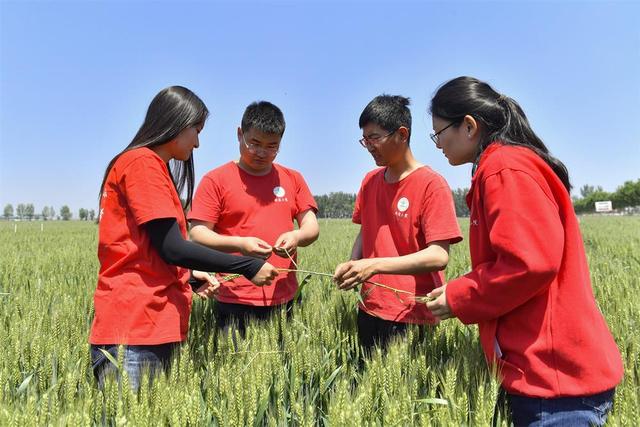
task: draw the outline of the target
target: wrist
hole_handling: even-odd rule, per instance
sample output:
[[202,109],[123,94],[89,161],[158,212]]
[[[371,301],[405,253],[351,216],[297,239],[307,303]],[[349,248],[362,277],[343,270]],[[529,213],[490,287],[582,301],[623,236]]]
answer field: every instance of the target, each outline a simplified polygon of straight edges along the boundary
[[247,249],[248,238],[238,236],[234,238],[233,245],[237,251],[242,252],[244,253]]
[[376,274],[382,274],[389,273],[390,271],[389,266],[389,262],[388,258],[375,258],[372,267],[372,271]]
[[296,246],[298,246],[302,244],[303,240],[303,236],[300,230],[298,229],[299,230],[294,230],[291,232],[293,236]]

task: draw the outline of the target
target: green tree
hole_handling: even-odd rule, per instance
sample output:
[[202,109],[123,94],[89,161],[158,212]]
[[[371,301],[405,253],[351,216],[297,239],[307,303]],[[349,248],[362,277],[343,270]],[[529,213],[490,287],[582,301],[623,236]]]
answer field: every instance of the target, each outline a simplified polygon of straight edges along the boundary
[[94,209],[90,209],[88,214],[89,218],[90,221],[94,221],[95,217],[95,211]]
[[640,206],[640,178],[636,182],[630,181],[626,181],[622,186],[618,187],[616,191],[612,196],[613,202],[617,208],[620,208],[632,206]]
[[7,220],[14,216],[14,209],[12,205],[13,204],[7,204],[4,208],[4,216]]
[[333,192],[326,195],[314,196],[315,200],[318,205],[318,217],[323,218],[350,218],[353,212],[356,196],[355,194],[340,192]]
[[580,188],[580,192],[581,198],[585,198],[592,194],[594,191],[595,193],[595,187],[591,185],[587,184],[585,184]]
[[25,215],[28,220],[32,220],[35,213],[35,209],[33,204],[30,203],[25,206]]
[[72,213],[70,209],[67,205],[65,205],[61,207],[60,212],[61,219],[67,221],[71,219],[72,215]]
[[53,219],[55,218],[56,212],[54,208],[52,207],[54,206],[50,206],[49,208],[50,218]]
[[82,220],[87,220],[88,218],[88,210],[84,208],[80,208],[79,211],[79,219]]
[[20,220],[24,219],[25,215],[26,208],[25,204],[21,203],[17,205],[16,210],[16,215]]
[[458,189],[454,190],[453,189],[452,193],[457,217],[469,217],[470,213],[466,201],[466,195],[470,189],[467,188]]
[[48,221],[46,220],[51,217],[50,211],[48,206],[45,206],[42,210],[41,215],[44,221]]
[[[599,201],[603,201],[612,200],[612,193],[609,193],[603,190],[599,185],[596,190],[587,194],[589,195],[579,200],[574,201],[574,209],[576,213],[590,213],[595,212],[595,202]],[[613,207],[616,208],[615,204]]]

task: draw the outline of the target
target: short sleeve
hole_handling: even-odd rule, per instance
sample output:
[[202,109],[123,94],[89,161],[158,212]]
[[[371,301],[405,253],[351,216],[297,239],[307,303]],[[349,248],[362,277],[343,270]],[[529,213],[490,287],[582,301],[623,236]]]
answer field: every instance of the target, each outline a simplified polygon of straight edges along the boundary
[[220,216],[223,204],[222,197],[219,184],[216,177],[211,175],[205,175],[198,186],[192,201],[192,208],[188,215],[188,220],[198,220],[217,224]]
[[422,211],[421,220],[421,225],[425,238],[427,244],[436,241],[443,241],[448,240],[451,244],[456,243],[462,240],[462,235],[456,215],[452,193],[447,183],[443,178],[439,176],[427,185]]
[[361,224],[361,209],[363,193],[364,188],[364,184],[363,184],[357,194],[354,207],[354,211],[352,217],[352,222],[356,224]]
[[296,194],[295,199],[296,209],[297,213],[301,213],[306,211],[310,209],[317,213],[318,209],[315,200],[312,195],[309,188],[301,174],[296,173],[294,175],[296,182]]
[[135,219],[137,225],[141,225],[151,220],[161,218],[177,218],[176,205],[176,189],[169,175],[167,167],[160,159],[142,156],[135,159],[123,168],[118,181],[125,194],[127,204]]

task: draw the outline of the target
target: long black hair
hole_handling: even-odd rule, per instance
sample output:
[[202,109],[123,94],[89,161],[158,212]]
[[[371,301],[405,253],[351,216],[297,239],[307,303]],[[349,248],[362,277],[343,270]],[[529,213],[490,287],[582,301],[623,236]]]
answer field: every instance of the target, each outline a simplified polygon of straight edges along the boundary
[[[100,190],[100,196],[102,195],[107,177],[114,164],[121,155],[130,150],[141,147],[155,147],[171,141],[183,130],[194,126],[203,126],[208,116],[209,112],[206,106],[200,98],[187,88],[180,86],[171,86],[160,91],[152,100],[148,108],[144,122],[128,146],[110,161],[105,171]],[[186,161],[171,160],[168,168],[179,197],[186,187],[186,196],[185,209],[191,204],[194,188],[194,170],[193,155]]]
[[466,115],[470,115],[481,124],[480,128],[481,134],[477,155],[474,165],[474,172],[482,153],[490,144],[496,141],[505,144],[524,146],[532,150],[548,164],[563,183],[569,193],[571,186],[567,169],[561,161],[553,157],[543,142],[533,131],[524,112],[516,101],[495,91],[490,85],[475,78],[463,76],[449,81],[441,86],[431,100],[430,113],[434,116],[454,122],[455,126],[459,126]]

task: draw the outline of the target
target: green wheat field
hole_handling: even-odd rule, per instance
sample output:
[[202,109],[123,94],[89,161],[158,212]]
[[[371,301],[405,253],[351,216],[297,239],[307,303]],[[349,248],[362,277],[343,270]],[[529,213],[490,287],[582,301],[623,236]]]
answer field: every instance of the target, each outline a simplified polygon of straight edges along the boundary
[[[90,368],[88,336],[92,317],[92,297],[97,277],[97,225],[88,222],[0,223],[0,426],[49,425],[219,425],[223,426],[270,425],[401,425],[491,425],[499,386],[484,364],[475,328],[451,320],[431,329],[412,329],[404,339],[393,343],[387,353],[363,358],[356,342],[356,292],[338,291],[328,278],[313,277],[302,287],[301,300],[288,320],[284,312],[266,324],[249,326],[246,338],[239,340],[237,346],[213,334],[213,304],[195,297],[188,340],[175,357],[169,374],[144,383],[138,393],[131,392],[125,375],[121,383],[108,381],[103,391],[98,389]],[[617,392],[609,425],[636,425],[640,417],[640,217],[582,217],[581,224],[597,301],[609,324],[624,359],[625,377]],[[346,220],[321,220],[321,237],[312,247],[300,249],[299,268],[329,273],[348,256],[357,228]],[[453,247],[447,277],[455,277],[470,269],[467,241]],[[497,424],[508,425],[508,420],[501,416]],[[468,222],[461,220],[466,236]]]

